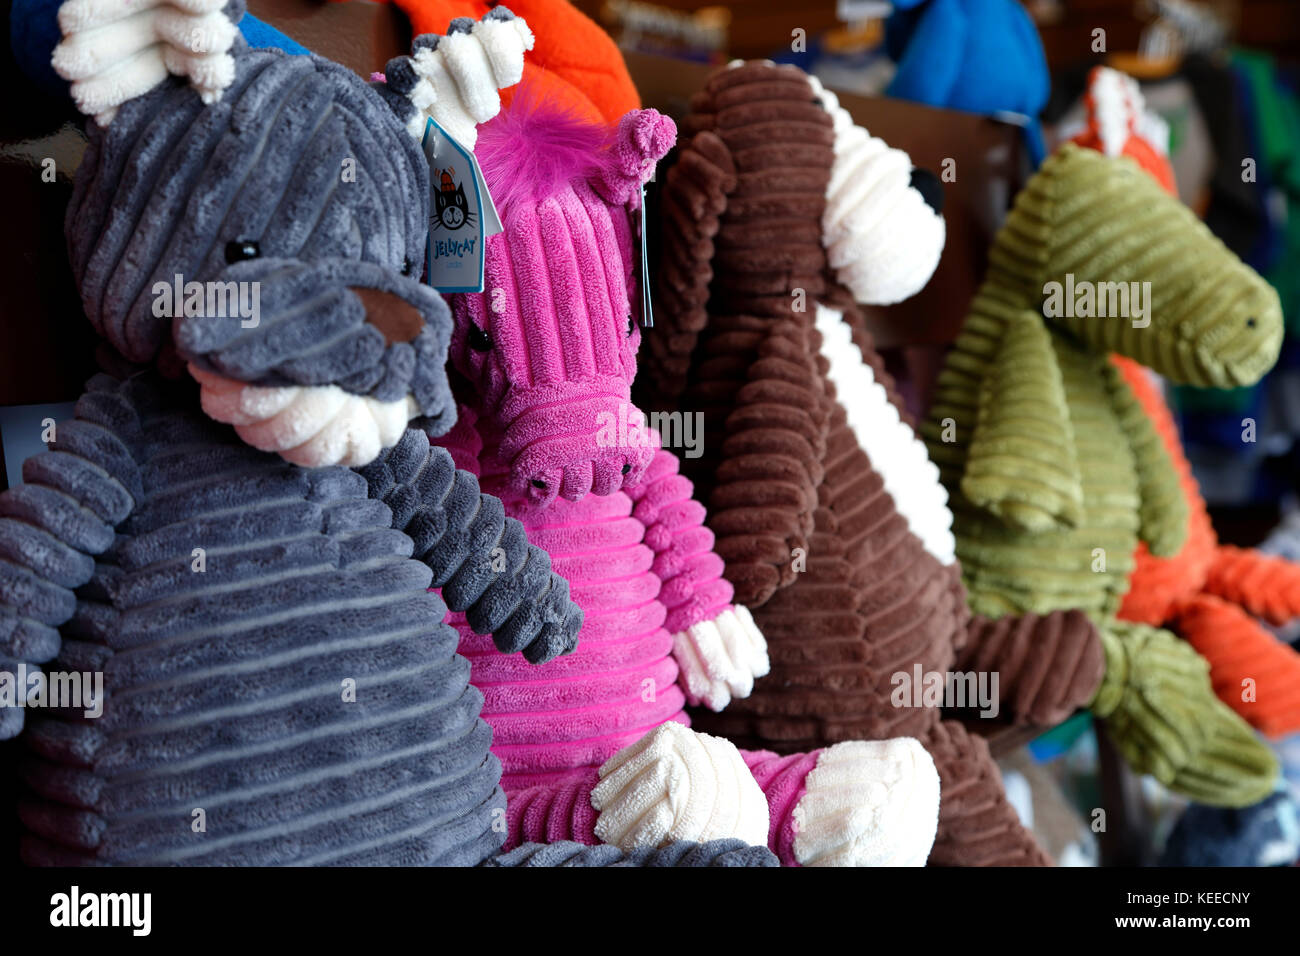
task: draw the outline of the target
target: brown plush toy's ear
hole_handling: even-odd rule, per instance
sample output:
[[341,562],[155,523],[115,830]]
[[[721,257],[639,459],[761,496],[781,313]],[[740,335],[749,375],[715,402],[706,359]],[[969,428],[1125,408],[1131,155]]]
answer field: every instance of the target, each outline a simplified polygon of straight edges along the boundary
[[720,440],[708,440],[704,461],[697,486],[710,509],[709,523],[738,603],[755,609],[792,581],[808,554],[826,453],[829,407],[813,319],[818,298],[825,290],[826,260],[820,227],[833,160],[833,120],[815,99],[807,76],[793,67],[755,61],[719,70],[696,96],[681,127],[682,143],[676,164],[664,176],[658,237],[656,325],[644,339],[641,367],[649,406],[700,409]]
[[737,603],[757,608],[790,579],[792,555],[808,549],[825,441],[825,415],[820,406],[820,388],[805,328],[795,321],[743,316],[710,316],[707,308],[714,274],[715,238],[738,177],[729,147],[715,131],[705,128],[686,140],[665,179],[661,215],[662,243],[655,327],[642,346],[652,353],[641,365],[661,405],[681,399],[689,384],[695,402],[720,398],[727,409],[721,463],[712,477],[709,524],[716,536],[715,551],[724,558]]
[[674,165],[667,171],[662,197],[661,222],[662,235],[661,256],[657,278],[659,301],[656,307],[658,329],[644,339],[650,361],[641,364],[662,402],[669,402],[681,396],[699,335],[708,323],[707,305],[713,274],[714,242],[731,193],[737,185],[736,167],[726,143],[712,130],[699,131],[686,140],[687,129],[683,129],[684,140]]
[[1028,309],[1008,319],[992,366],[981,386],[976,424],[960,489],[969,502],[999,517],[1005,523],[1022,531],[1037,532],[1076,526],[1082,516],[1082,480],[1062,378],[1050,336],[1041,316]]

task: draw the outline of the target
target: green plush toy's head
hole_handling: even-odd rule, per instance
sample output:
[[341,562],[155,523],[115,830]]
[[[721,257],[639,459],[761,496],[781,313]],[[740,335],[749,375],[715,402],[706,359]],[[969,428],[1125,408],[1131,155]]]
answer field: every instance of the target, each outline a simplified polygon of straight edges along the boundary
[[1101,352],[1117,352],[1138,361],[1177,383],[1224,388],[1255,383],[1277,360],[1283,333],[1281,305],[1275,290],[1209,232],[1187,207],[1165,192],[1133,161],[1066,144],[1049,158],[1021,192],[991,254],[991,265],[1005,274],[1029,301],[1039,301],[1046,321]]

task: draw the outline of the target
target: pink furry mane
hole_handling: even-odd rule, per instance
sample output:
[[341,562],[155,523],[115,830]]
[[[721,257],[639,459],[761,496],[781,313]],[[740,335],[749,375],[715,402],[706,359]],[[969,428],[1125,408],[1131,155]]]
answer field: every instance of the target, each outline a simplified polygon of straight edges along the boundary
[[616,132],[615,128],[593,122],[558,104],[544,101],[532,85],[519,88],[508,107],[480,129],[475,151],[494,202],[503,219],[509,216],[511,207],[520,202],[536,202],[558,192],[574,179],[590,177],[611,163],[609,148]]

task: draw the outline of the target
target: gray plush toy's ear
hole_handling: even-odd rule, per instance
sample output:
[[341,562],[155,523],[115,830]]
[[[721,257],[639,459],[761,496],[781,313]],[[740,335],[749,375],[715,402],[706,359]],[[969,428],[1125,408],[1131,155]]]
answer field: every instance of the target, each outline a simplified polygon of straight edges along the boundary
[[501,106],[498,91],[514,85],[522,79],[525,51],[533,49],[534,37],[526,22],[503,6],[497,6],[477,22],[463,16],[452,21],[445,36],[426,34],[414,39],[412,55],[393,59],[386,65],[384,82],[376,87],[416,139],[423,137],[427,118],[431,118],[468,150],[476,145],[477,127],[497,115]]
[[63,39],[52,55],[52,67],[71,84],[71,94],[81,112],[94,117],[101,126],[109,126],[122,104],[144,94],[172,75],[187,77],[205,104],[215,102],[235,78],[234,50],[242,44],[236,24],[245,12],[244,0],[67,0],[59,9],[58,17]]

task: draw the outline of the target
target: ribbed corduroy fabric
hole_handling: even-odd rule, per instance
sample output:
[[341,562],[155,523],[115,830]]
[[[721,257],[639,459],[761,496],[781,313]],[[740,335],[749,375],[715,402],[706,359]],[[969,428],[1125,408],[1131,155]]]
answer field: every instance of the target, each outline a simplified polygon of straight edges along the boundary
[[[639,482],[652,456],[649,442],[603,441],[601,425],[645,426],[630,401],[630,382],[635,373],[636,320],[630,303],[633,237],[629,214],[642,180],[674,142],[674,123],[651,109],[626,115],[608,144],[549,105],[517,104],[484,129],[481,149],[486,178],[502,201],[504,232],[488,240],[484,294],[456,295],[452,300],[456,321],[451,347],[452,361],[477,389],[476,409],[497,419],[502,430],[500,453],[510,466],[509,489],[543,507],[558,496],[573,501],[590,492],[607,495],[625,482]],[[607,147],[585,159],[576,154],[570,175],[552,171],[555,182],[518,183],[521,151],[531,150],[532,169],[545,170],[544,150],[552,140],[556,149],[575,155],[583,144]]]
[[[118,865],[473,865],[499,850],[504,799],[490,733],[442,598],[510,649],[538,662],[570,650],[582,617],[544,552],[528,545],[521,527],[421,432],[402,430],[412,414],[430,431],[443,432],[454,412],[444,368],[450,317],[440,297],[410,274],[424,246],[428,180],[423,158],[383,99],[347,70],[314,57],[249,51],[236,39],[234,78],[222,97],[203,96],[170,79],[118,109],[109,128],[93,124],[66,225],[74,276],[94,327],[128,360],[158,360],[180,383],[151,372],[93,379],[71,422],[59,423],[48,451],[25,463],[25,484],[0,494],[0,661],[33,661],[104,678],[101,715],[64,701],[27,715],[23,855],[30,863]],[[112,26],[88,32],[88,59],[114,62],[128,35]],[[319,424],[329,425],[317,450],[369,469],[291,464]],[[197,282],[209,284],[207,301],[158,309],[160,292]],[[211,305],[214,282],[246,306],[260,296],[261,313]],[[343,414],[385,402],[382,426]],[[24,710],[6,708],[1,733],[18,732]],[[267,429],[277,454],[256,450]],[[77,16],[122,13],[80,7]],[[357,441],[353,424],[373,430]]]
[[781,865],[774,854],[765,847],[748,845],[738,840],[717,840],[704,843],[678,841],[657,849],[643,848],[625,852],[609,845],[591,846],[576,842],[559,842],[545,845],[532,843],[522,845],[511,851],[486,861],[483,865],[490,867],[774,867]]
[[[88,317],[102,336],[131,361],[148,362],[173,334],[180,354],[207,371],[261,386],[338,386],[348,392],[390,402],[413,394],[425,415],[447,417],[452,410],[445,383],[446,306],[432,289],[401,271],[422,260],[427,226],[428,164],[381,98],[344,67],[315,57],[245,50],[236,57],[236,78],[221,100],[207,107],[180,80],[169,80],[123,107],[110,127],[90,126],[87,155],[78,171],[66,222],[71,263]],[[159,314],[159,284],[170,292],[180,283],[244,283],[245,304],[251,304],[250,283],[257,283],[258,316],[235,314],[232,308],[186,310],[184,301],[172,301],[171,314]],[[387,342],[355,289],[375,290],[384,301],[424,319],[409,340]],[[249,261],[230,260],[229,244],[255,242],[261,255]],[[355,168],[355,181],[341,181],[346,170]]]
[[472,864],[495,852],[503,837],[492,825],[504,805],[489,727],[478,716],[481,694],[468,683],[470,664],[455,653],[456,633],[444,624],[445,604],[428,589],[433,576],[359,474],[343,468],[301,469],[248,447],[228,428],[202,416],[190,387],[167,386],[146,374],[121,384],[101,376],[78,404],[77,420],[60,424],[54,449],[28,461],[28,484],[3,496],[6,514],[19,499],[34,502],[53,520],[84,503],[83,533],[69,544],[102,555],[74,576],[50,573],[64,588],[83,583],[74,611],[71,592],[44,586],[67,604],[52,624],[70,616],[53,670],[102,670],[107,697],[102,718],[85,720],[78,712],[33,714],[25,739],[33,757],[23,775],[32,792],[21,805],[24,859],[35,864]]
[[[967,612],[958,569],[938,561],[909,528],[850,426],[843,403],[859,396],[837,396],[815,321],[819,302],[842,308],[864,365],[901,423],[909,420],[872,344],[850,295],[830,281],[821,227],[834,157],[834,126],[804,75],[793,68],[751,63],[717,73],[693,99],[677,164],[665,176],[663,249],[659,277],[662,304],[644,356],[647,401],[703,413],[708,427],[703,456],[684,464],[711,506],[709,520],[739,600],[749,604],[768,641],[773,673],[721,713],[695,715],[696,725],[762,751],[808,754],[750,762],[770,796],[772,845],[780,855],[793,845],[789,811],[815,749],[850,740],[916,736],[924,743],[937,733],[938,709],[891,705],[894,673],[947,670],[966,639]],[[1003,796],[999,776],[986,748],[950,745],[946,735],[938,749],[927,745],[943,780],[966,780],[964,798],[941,802],[934,862],[1032,864],[1048,862]],[[954,833],[977,822],[981,845],[964,844]],[[1084,638],[1100,658],[1095,632],[1086,627]],[[1090,697],[1096,683],[1074,694]]]
[[[1219,698],[1266,734],[1281,735],[1300,728],[1300,655],[1259,626],[1252,614],[1279,626],[1300,614],[1300,566],[1253,550],[1219,545],[1205,503],[1184,452],[1172,415],[1156,383],[1136,361],[1115,354],[1112,359],[1163,443],[1176,473],[1188,513],[1186,540],[1178,553],[1160,558],[1152,554],[1146,542],[1139,540],[1129,587],[1118,612],[1120,618],[1156,626],[1169,625],[1192,644],[1210,663],[1210,677]],[[1107,154],[1129,156],[1170,195],[1176,195],[1174,173],[1167,154],[1168,130],[1163,120],[1148,111],[1135,80],[1108,68],[1098,67],[1091,72],[1087,96],[1088,128],[1074,142]]]
[[[628,293],[635,291],[624,204],[637,198],[635,184],[658,154],[664,123],[648,111],[624,117],[606,160],[598,164],[571,159],[572,172],[522,189],[514,178],[536,161],[528,153],[562,141],[546,124],[507,115],[501,121],[521,125],[483,132],[488,183],[505,196],[505,232],[488,246],[488,290],[456,298],[452,356],[479,399],[460,415],[461,426],[443,439],[458,462],[481,473],[485,487],[496,488],[569,580],[587,618],[578,651],[555,667],[528,671],[480,657],[480,641],[467,633],[460,648],[475,662],[473,681],[483,689],[508,792],[518,795],[518,811],[511,814],[511,839],[635,839],[647,820],[651,838],[678,833],[676,816],[701,811],[729,793],[762,792],[727,744],[706,761],[690,754],[713,743],[664,733],[685,720],[684,703],[699,689],[712,708],[744,696],[768,666],[762,640],[743,608],[736,608],[703,509],[654,430],[646,430],[646,464],[593,427],[602,411],[644,430],[641,412],[627,402],[640,330],[623,322]],[[883,788],[876,813],[844,813],[854,807],[853,781],[887,773],[867,756],[856,763],[840,755],[822,770],[821,779],[838,782],[801,812],[822,839],[798,857],[793,846],[774,846],[783,862],[855,862],[882,838],[875,824],[907,799],[924,806],[923,794]],[[673,792],[664,800],[652,776],[617,799],[610,819],[610,757],[657,738],[652,766],[672,765]],[[900,855],[924,858],[934,835],[913,827],[901,830]],[[770,806],[757,813],[729,811],[747,839],[755,821],[766,830]],[[624,476],[601,477],[610,462],[626,465]],[[574,129],[562,140],[567,149],[584,138]],[[733,825],[722,812],[709,817],[708,825]],[[935,773],[926,755],[917,765]],[[812,754],[806,772],[819,766]]]
[[[480,472],[482,485],[504,493],[507,512],[521,517],[529,541],[549,554],[554,570],[569,582],[570,592],[585,615],[576,652],[546,667],[531,667],[497,655],[491,641],[474,634],[461,616],[450,619],[462,634],[461,651],[473,664],[472,681],[485,695],[484,715],[494,730],[494,750],[503,761],[507,791],[564,778],[574,771],[597,767],[619,750],[666,720],[685,721],[683,692],[677,684],[678,668],[672,657],[672,638],[665,626],[668,610],[659,596],[666,579],[656,572],[656,549],[648,545],[649,529],[633,512],[645,489],[636,487],[602,496],[591,494],[574,503],[559,498],[540,511],[529,507],[505,488],[509,467],[496,455],[490,432],[476,462],[465,462],[463,449],[456,457]],[[724,591],[677,622],[683,624],[710,619],[728,606],[730,594]],[[671,524],[660,531],[666,546],[675,538]],[[459,427],[443,440],[450,448],[463,433]],[[722,584],[719,561],[714,580]]]
[[[1274,292],[1133,163],[1067,144],[1051,157],[1021,192],[991,251],[989,273],[942,373],[923,433],[952,496],[959,555],[974,612],[991,617],[1072,608],[1087,611],[1102,629],[1107,671],[1092,708],[1108,720],[1119,747],[1136,767],[1205,802],[1247,804],[1269,792],[1277,763],[1241,720],[1213,697],[1201,658],[1166,632],[1113,620],[1128,586],[1139,535],[1159,555],[1176,554],[1186,533],[1186,503],[1165,447],[1107,353],[1117,350],[1179,380],[1224,387],[1254,380],[1275,361],[1282,331]],[[1098,317],[1068,304],[1052,307],[1050,282],[1150,284],[1145,324],[1135,312]],[[956,425],[956,441],[942,440],[947,421]]]

